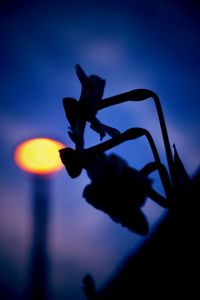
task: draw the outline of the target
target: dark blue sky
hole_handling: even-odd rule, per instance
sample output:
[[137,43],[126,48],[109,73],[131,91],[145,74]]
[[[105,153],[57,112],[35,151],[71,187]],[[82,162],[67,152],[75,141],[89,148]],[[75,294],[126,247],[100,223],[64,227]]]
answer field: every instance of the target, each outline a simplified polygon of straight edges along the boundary
[[[146,88],[154,90],[160,97],[166,118],[171,144],[175,143],[189,173],[193,174],[200,162],[200,121],[199,117],[200,107],[200,42],[199,38],[200,26],[200,8],[196,1],[175,1],[171,0],[163,2],[158,0],[114,1],[23,1],[6,1],[0,5],[0,123],[0,141],[1,145],[0,168],[0,188],[1,192],[0,209],[0,262],[5,270],[0,275],[0,281],[4,276],[4,286],[17,285],[18,290],[22,289],[28,259],[31,235],[30,190],[30,178],[17,168],[13,161],[13,150],[20,141],[29,137],[40,135],[48,135],[56,137],[67,145],[74,147],[67,134],[67,125],[62,106],[62,98],[66,96],[78,98],[80,94],[80,85],[75,73],[74,65],[79,62],[88,74],[97,74],[106,79],[105,97],[137,88]],[[108,278],[124,257],[137,246],[139,241],[143,239],[114,223],[105,215],[87,204],[82,197],[82,190],[89,181],[84,172],[79,178],[71,180],[63,169],[52,181],[52,195],[49,245],[52,269],[52,281],[53,299],[62,299],[68,294],[75,293],[72,299],[85,299],[80,289],[82,277],[89,271],[94,275],[99,286]],[[151,101],[133,104],[129,103],[98,113],[101,120],[122,130],[135,126],[148,128],[152,132],[164,163],[165,161],[164,150],[157,117]],[[126,158],[131,165],[139,168],[152,159],[152,155],[145,140],[141,139],[121,146],[113,150]],[[145,211],[151,224],[158,220],[162,209],[148,201]],[[88,128],[86,144],[93,145],[99,141],[95,134],[91,134]],[[154,187],[160,188],[157,176]]]

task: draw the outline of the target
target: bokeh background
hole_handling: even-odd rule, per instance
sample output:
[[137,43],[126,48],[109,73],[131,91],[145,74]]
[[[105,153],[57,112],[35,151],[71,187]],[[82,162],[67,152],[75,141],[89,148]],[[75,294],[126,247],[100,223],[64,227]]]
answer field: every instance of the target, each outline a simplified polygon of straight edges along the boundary
[[[153,0],[100,1],[28,0],[7,0],[0,3],[0,143],[1,147],[0,162],[0,298],[4,293],[4,299],[21,299],[27,283],[32,236],[31,187],[30,176],[19,169],[15,164],[13,158],[14,149],[22,140],[37,136],[52,136],[70,147],[74,147],[67,134],[68,124],[65,118],[61,99],[66,96],[78,98],[80,94],[80,84],[75,74],[74,66],[77,62],[84,68],[87,74],[97,74],[106,79],[104,98],[136,88],[145,88],[153,90],[160,96],[168,128],[171,144],[175,143],[188,172],[192,176],[199,166],[200,160],[200,121],[199,117],[200,109],[200,38],[200,7],[197,0],[176,0],[163,1]],[[52,300],[73,299],[86,299],[81,289],[83,277],[89,272],[94,276],[98,288],[101,288],[117,269],[125,257],[134,251],[148,237],[142,237],[113,222],[109,217],[91,207],[82,197],[82,191],[89,180],[84,172],[76,179],[70,179],[64,169],[51,178],[51,192],[48,243],[49,265],[49,288]],[[127,103],[101,111],[98,115],[102,121],[122,131],[130,127],[144,127],[150,130],[155,140],[163,162],[166,163],[163,143],[155,109],[152,100],[139,103]],[[145,139],[141,139],[124,144],[111,151],[123,156],[131,165],[139,169],[154,158]],[[144,209],[150,225],[150,233],[161,219],[165,211],[148,200]],[[99,142],[98,136],[87,128],[86,133],[86,147]],[[153,174],[155,188],[163,192],[158,176]]]

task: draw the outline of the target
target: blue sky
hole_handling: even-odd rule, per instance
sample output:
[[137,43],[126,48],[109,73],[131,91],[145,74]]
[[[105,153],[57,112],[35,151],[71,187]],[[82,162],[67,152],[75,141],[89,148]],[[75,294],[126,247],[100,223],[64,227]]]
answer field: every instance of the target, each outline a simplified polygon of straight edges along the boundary
[[[136,88],[147,88],[155,91],[160,97],[167,123],[171,144],[175,143],[187,170],[191,176],[200,164],[199,113],[200,109],[199,98],[200,59],[199,20],[200,6],[193,1],[135,1],[102,1],[97,3],[93,1],[20,1],[9,1],[0,5],[0,97],[0,139],[1,145],[0,168],[0,188],[1,192],[0,209],[0,262],[4,271],[0,276],[3,287],[13,285],[13,289],[22,290],[25,278],[31,238],[31,181],[28,175],[23,173],[13,162],[13,151],[20,141],[33,136],[52,136],[73,147],[72,143],[67,135],[67,124],[62,106],[62,98],[67,96],[78,98],[80,94],[80,85],[75,73],[74,67],[77,62],[84,68],[87,74],[97,74],[106,79],[104,98]],[[85,299],[80,289],[82,277],[88,272],[92,273],[96,279],[98,287],[102,285],[127,255],[144,239],[113,222],[105,215],[87,204],[82,197],[82,190],[89,181],[84,171],[78,179],[70,179],[63,169],[52,178],[51,212],[49,242],[53,299],[63,299],[68,294],[74,295],[72,299]],[[98,115],[102,121],[122,131],[130,127],[144,127],[150,130],[154,138],[163,161],[166,162],[162,140],[155,110],[152,100],[140,103],[128,103],[101,111]],[[152,155],[145,140],[141,139],[120,146],[112,151],[121,155],[134,167],[139,169],[146,163],[152,160]],[[148,200],[145,211],[152,226],[162,216],[162,210]],[[90,146],[99,142],[98,137],[87,129],[86,136],[86,145]],[[159,177],[155,176],[155,188],[160,189]]]

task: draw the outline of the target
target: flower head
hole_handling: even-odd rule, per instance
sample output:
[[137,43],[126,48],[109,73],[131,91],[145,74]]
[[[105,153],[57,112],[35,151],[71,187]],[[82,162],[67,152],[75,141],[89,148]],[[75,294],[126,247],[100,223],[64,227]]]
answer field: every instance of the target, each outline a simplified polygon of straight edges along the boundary
[[140,234],[146,234],[148,231],[148,224],[141,208],[144,204],[147,196],[147,192],[151,184],[151,180],[144,176],[138,171],[130,167],[125,160],[114,154],[109,155],[101,154],[90,162],[87,168],[87,173],[91,180],[91,184],[87,185],[83,193],[83,197],[96,208],[101,210],[108,214],[115,222],[120,223],[127,228]]
[[100,77],[96,75],[92,75],[88,76],[86,74],[78,63],[75,67],[77,75],[80,81],[81,85],[81,93],[79,101],[75,99],[71,98],[64,98],[63,103],[66,115],[70,125],[70,129],[68,132],[70,137],[75,144],[77,150],[82,150],[84,146],[84,133],[86,122],[90,122],[90,127],[100,135],[101,141],[106,134],[106,133],[112,137],[121,133],[116,129],[111,127],[103,124],[96,118],[97,110],[98,112],[99,101],[102,99],[105,85],[105,80]]

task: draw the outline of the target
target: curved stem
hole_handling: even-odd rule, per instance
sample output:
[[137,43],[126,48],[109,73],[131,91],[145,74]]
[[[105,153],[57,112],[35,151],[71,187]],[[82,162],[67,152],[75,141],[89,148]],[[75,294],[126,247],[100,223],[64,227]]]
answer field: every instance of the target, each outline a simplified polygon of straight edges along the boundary
[[[91,159],[92,155],[94,157],[100,153],[101,153],[110,149],[128,140],[130,140],[138,138],[145,135],[149,143],[155,160],[158,165],[162,165],[156,146],[151,135],[146,129],[140,128],[132,128],[127,130],[123,133],[109,140],[97,145],[84,150],[87,158],[87,154]],[[164,190],[168,199],[170,199],[171,195],[171,185],[167,170],[164,174],[160,167],[158,170]]]
[[164,208],[169,208],[169,205],[164,197],[162,196],[156,191],[154,189],[150,188],[148,191],[148,194],[147,194],[149,198],[150,198],[159,205]]
[[[171,191],[171,185],[169,177],[165,165],[153,161],[145,165],[140,171],[144,176],[147,176],[153,172],[157,171],[159,170],[163,175],[161,176],[163,176],[166,188],[167,191]],[[167,198],[169,199],[166,199],[154,190],[151,187],[148,192],[148,196],[153,200],[160,205],[165,208],[168,208],[170,204],[170,202],[169,200],[171,199],[170,194]],[[167,200],[169,201],[166,201]]]
[[173,184],[174,184],[174,179],[175,179],[173,167],[173,158],[169,140],[167,129],[166,125],[162,108],[160,102],[159,97],[153,91],[145,89],[137,89],[131,91],[114,96],[104,99],[100,101],[98,109],[100,110],[109,106],[119,104],[128,101],[142,101],[147,99],[148,98],[152,97],[154,100],[158,116],[162,134],[165,147],[166,154],[170,175],[171,179]]
[[174,183],[174,178],[175,180],[174,173],[173,162],[173,158],[171,149],[170,145],[169,138],[165,121],[163,112],[160,101],[158,96],[154,93],[154,97],[153,97],[157,111],[161,128],[162,133],[163,137],[163,139],[165,147],[166,155],[169,168],[170,175],[172,180],[173,185]]

